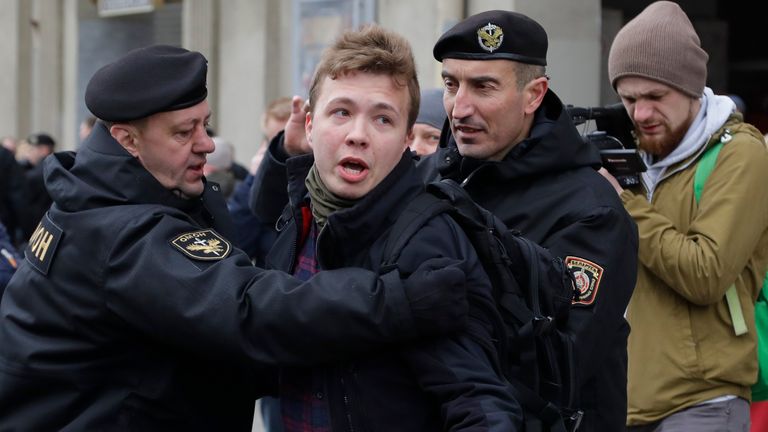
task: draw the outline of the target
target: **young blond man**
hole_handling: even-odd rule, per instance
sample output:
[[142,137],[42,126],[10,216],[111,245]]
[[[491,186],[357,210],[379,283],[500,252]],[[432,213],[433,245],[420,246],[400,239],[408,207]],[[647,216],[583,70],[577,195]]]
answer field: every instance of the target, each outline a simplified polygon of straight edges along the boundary
[[[411,48],[402,37],[375,25],[343,34],[322,56],[312,82],[305,125],[307,141],[314,154],[287,159],[290,202],[279,237],[268,258],[268,264],[305,279],[320,270],[352,265],[380,272],[388,231],[406,205],[424,189],[408,148],[408,139],[419,109],[419,89]],[[494,369],[493,328],[488,317],[471,306],[469,328],[455,336],[423,341],[417,344],[382,345],[379,352],[348,362],[322,365],[308,369],[286,369],[281,376],[281,402],[285,431],[390,431],[483,430],[505,432],[518,430],[522,414],[505,380]],[[448,216],[441,215],[429,222],[405,246],[397,265],[406,274],[426,259],[441,257],[458,259],[468,279],[471,299],[492,303],[490,282],[466,236]]]

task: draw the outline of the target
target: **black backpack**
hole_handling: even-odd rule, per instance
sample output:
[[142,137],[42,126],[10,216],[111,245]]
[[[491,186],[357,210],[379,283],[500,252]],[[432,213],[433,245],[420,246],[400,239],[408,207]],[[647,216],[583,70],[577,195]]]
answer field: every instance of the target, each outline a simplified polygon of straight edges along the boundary
[[396,265],[401,251],[413,235],[432,218],[443,213],[449,214],[461,227],[473,245],[492,283],[495,302],[487,314],[494,324],[499,339],[494,341],[498,353],[497,366],[513,387],[516,398],[523,408],[526,432],[560,432],[575,431],[581,422],[582,412],[576,409],[576,382],[572,341],[564,331],[572,301],[577,293],[572,275],[560,258],[554,257],[547,250],[509,229],[494,215],[474,202],[464,189],[452,180],[444,179],[429,184],[424,192],[411,201],[395,222],[387,238],[382,266],[386,268]]

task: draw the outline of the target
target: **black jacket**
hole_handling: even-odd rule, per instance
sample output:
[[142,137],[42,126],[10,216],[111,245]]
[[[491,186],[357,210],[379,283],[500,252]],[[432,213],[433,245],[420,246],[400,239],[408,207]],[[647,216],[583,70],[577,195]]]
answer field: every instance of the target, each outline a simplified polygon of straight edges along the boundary
[[636,226],[611,186],[596,170],[601,164],[599,153],[595,147],[583,141],[558,97],[549,90],[536,114],[529,138],[516,145],[502,162],[484,161],[461,157],[448,127],[444,129],[437,152],[423,160],[420,166],[425,178],[436,177],[435,169],[443,176],[459,180],[475,201],[495,214],[509,227],[521,231],[522,235],[548,248],[555,255],[563,258],[574,271],[584,270],[576,281],[594,284],[590,287],[583,285],[583,304],[575,303],[570,315],[569,330],[574,340],[580,389],[579,394],[581,406],[586,412],[580,431],[620,431],[626,426],[626,381],[628,324],[623,316],[636,281],[638,240]]
[[46,160],[46,187],[55,202],[25,250],[26,256],[0,302],[0,431],[12,430],[251,431],[255,397],[277,376],[268,368],[278,363],[303,365],[336,359],[349,352],[360,352],[387,341],[414,336],[413,315],[399,278],[356,269],[342,269],[318,275],[304,283],[281,272],[255,269],[246,254],[230,246],[227,211],[222,198],[211,183],[199,199],[183,200],[164,188],[111,137],[100,122],[78,153],[58,153]]
[[[467,276],[470,305],[470,322],[466,330],[454,336],[391,347],[355,360],[301,371],[286,370],[282,378],[284,386],[302,385],[293,381],[298,377],[306,383],[316,383],[314,394],[328,395],[333,431],[401,432],[444,431],[487,431],[512,432],[519,429],[521,418],[520,407],[512,396],[508,384],[495,370],[495,350],[492,341],[494,332],[488,315],[498,313],[493,305],[490,283],[469,241],[455,222],[445,214],[430,220],[406,245],[397,263],[402,272],[411,273],[421,262],[434,257],[460,258]],[[380,271],[386,242],[392,225],[409,201],[424,189],[408,150],[392,172],[368,194],[352,207],[332,213],[317,239],[316,258],[322,271],[352,265]],[[287,160],[289,201],[280,223],[281,233],[269,254],[267,264],[288,271],[294,270],[306,212],[308,201],[304,179],[313,161],[311,154]],[[305,405],[304,400],[292,401],[281,394],[283,409]]]

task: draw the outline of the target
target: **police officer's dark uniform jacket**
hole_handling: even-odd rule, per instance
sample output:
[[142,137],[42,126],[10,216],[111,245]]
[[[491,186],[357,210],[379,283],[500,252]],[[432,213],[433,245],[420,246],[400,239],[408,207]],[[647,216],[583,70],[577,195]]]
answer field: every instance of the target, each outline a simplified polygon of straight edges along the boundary
[[[423,261],[435,257],[458,258],[467,276],[470,316],[468,328],[457,335],[413,344],[402,344],[347,362],[315,367],[308,371],[284,371],[282,380],[288,380],[288,389],[302,385],[292,381],[298,377],[317,386],[312,394],[327,395],[333,431],[407,431],[474,430],[506,432],[519,430],[521,418],[520,407],[511,394],[507,381],[494,370],[495,358],[492,318],[500,319],[492,298],[490,282],[469,241],[455,222],[446,215],[440,215],[428,222],[405,246],[397,262],[401,272],[410,273]],[[332,213],[317,237],[316,258],[322,270],[353,266],[382,271],[383,255],[390,229],[408,203],[423,190],[423,184],[414,166],[411,153],[407,150],[398,164],[386,178],[353,206]],[[309,218],[307,191],[304,180],[313,162],[312,154],[287,159],[289,202],[278,225],[281,232],[267,259],[267,266],[293,272]],[[282,407],[301,406],[302,401],[292,402],[281,393]]]
[[437,153],[423,161],[438,167],[441,175],[460,181],[475,201],[495,214],[509,227],[521,231],[524,236],[546,247],[556,256],[562,257],[576,275],[580,296],[570,314],[569,328],[574,340],[580,389],[581,407],[586,410],[582,427],[585,431],[604,431],[623,430],[626,413],[626,348],[629,326],[621,315],[629,301],[636,278],[637,235],[635,223],[630,219],[609,183],[594,170],[601,164],[597,149],[582,140],[559,99],[549,90],[537,113],[529,138],[515,146],[502,162],[482,161],[461,157],[449,129],[443,135]]
[[[397,271],[381,276],[359,269],[344,269],[320,274],[304,283],[281,272],[255,269],[246,254],[230,246],[226,205],[210,183],[200,198],[184,200],[167,190],[113,138],[101,121],[78,153],[58,153],[46,160],[46,185],[55,203],[32,236],[23,261],[0,302],[0,430],[128,430],[132,431],[201,430],[251,431],[255,399],[276,374],[265,368],[277,364],[304,365],[338,358],[346,353],[362,351],[385,342],[415,336],[419,318]],[[448,296],[439,301],[454,303]],[[453,314],[451,307],[441,313]]]
[[[623,316],[636,281],[638,240],[636,226],[609,184],[596,170],[601,164],[598,150],[581,138],[558,97],[550,90],[545,94],[542,104],[534,114],[534,121],[528,137],[514,146],[501,162],[461,158],[447,123],[443,131],[438,151],[424,161],[427,170],[437,168],[441,176],[453,178],[460,182],[476,202],[491,211],[509,227],[521,231],[524,236],[548,248],[553,254],[562,258],[574,274],[581,295],[574,302],[568,325],[575,347],[580,404],[585,413],[580,431],[623,431],[626,417],[627,342],[629,327]],[[506,59],[533,65],[546,65],[547,35],[539,24],[524,15],[505,11],[489,11],[470,17],[446,32],[436,43],[433,52],[436,59],[487,60]]]

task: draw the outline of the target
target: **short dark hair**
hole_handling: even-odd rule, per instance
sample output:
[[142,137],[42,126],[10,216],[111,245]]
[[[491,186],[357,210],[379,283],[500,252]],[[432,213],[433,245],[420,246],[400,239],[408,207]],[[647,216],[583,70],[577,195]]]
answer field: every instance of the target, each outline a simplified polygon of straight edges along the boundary
[[49,134],[40,132],[42,133],[35,133],[28,136],[27,141],[30,144],[34,146],[47,146],[53,148],[55,147],[56,143],[55,141]]
[[546,67],[539,65],[529,64],[513,61],[515,68],[517,90],[522,90],[528,83],[540,77],[546,76]]

